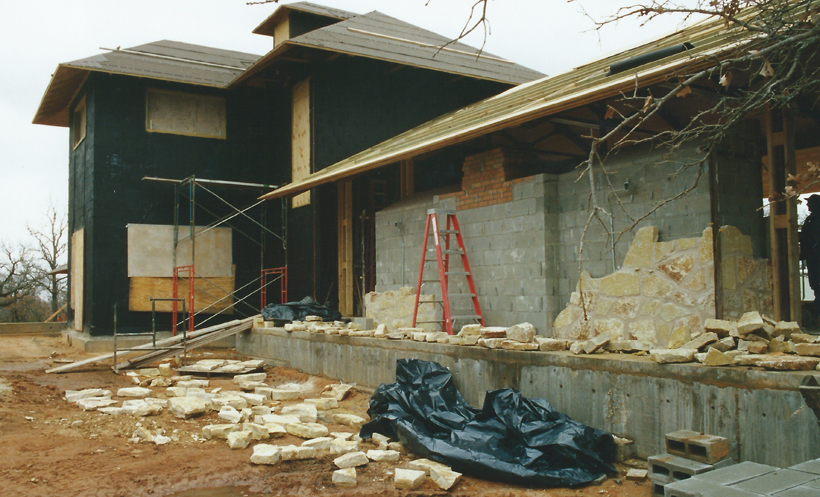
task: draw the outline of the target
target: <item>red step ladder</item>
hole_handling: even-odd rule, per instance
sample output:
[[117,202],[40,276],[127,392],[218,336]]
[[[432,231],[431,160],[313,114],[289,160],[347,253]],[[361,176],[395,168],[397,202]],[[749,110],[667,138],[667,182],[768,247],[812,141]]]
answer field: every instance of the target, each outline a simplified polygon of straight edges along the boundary
[[[466,251],[455,212],[433,209],[429,209],[427,216],[413,317],[413,327],[422,323],[440,323],[443,330],[452,336],[455,321],[463,320],[478,321],[483,327],[484,321]],[[442,319],[430,321],[417,321],[419,307],[420,303],[442,303]],[[454,316],[452,312],[451,297],[469,296],[472,304],[474,314]],[[422,286],[424,282],[436,282],[440,284],[441,299],[421,301]],[[470,293],[461,293],[450,295],[448,291],[451,276],[465,276],[467,281]],[[425,264],[436,261],[438,274],[438,279],[424,279]],[[463,269],[459,271],[450,271],[450,254],[458,256]],[[439,230],[439,215],[444,216],[446,220],[445,229]],[[431,233],[433,237],[435,248],[427,250],[428,242]],[[451,235],[455,235],[457,248],[450,249]],[[435,259],[428,258],[428,252],[435,252]]]

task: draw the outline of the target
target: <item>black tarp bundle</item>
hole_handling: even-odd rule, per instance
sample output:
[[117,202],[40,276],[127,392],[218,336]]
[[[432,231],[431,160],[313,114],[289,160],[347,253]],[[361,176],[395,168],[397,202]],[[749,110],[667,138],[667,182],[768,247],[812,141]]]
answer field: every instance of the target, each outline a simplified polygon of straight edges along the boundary
[[291,321],[302,320],[309,315],[314,315],[322,317],[324,321],[328,321],[341,320],[342,317],[339,311],[330,308],[319,304],[309,296],[298,302],[291,302],[283,304],[269,304],[263,308],[261,312],[265,320],[272,321]]
[[368,413],[372,420],[362,427],[360,434],[365,439],[377,433],[400,440],[410,452],[451,466],[454,470],[477,478],[507,482],[534,487],[571,487],[591,482],[603,475],[617,471],[611,464],[616,450],[612,434],[581,424],[558,412],[545,399],[528,399],[514,389],[499,389],[487,393],[482,409],[470,408],[454,384],[450,371],[436,363],[412,359],[397,360],[396,383],[380,385],[371,398]]

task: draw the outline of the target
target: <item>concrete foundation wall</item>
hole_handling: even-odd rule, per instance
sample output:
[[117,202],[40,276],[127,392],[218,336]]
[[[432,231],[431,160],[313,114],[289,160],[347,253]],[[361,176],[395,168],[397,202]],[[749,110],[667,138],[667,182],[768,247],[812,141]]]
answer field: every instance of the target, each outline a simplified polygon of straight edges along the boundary
[[10,335],[39,334],[53,336],[59,335],[63,330],[67,328],[67,324],[63,322],[56,322],[54,323],[0,323],[0,335]]
[[403,341],[395,341],[293,332],[276,329],[255,329],[237,336],[237,352],[264,359],[271,364],[290,367],[312,374],[320,374],[369,387],[395,381],[395,364],[399,358],[414,358],[438,362],[452,370],[456,385],[471,405],[480,406],[487,390],[508,387],[517,388],[527,396],[544,398],[560,411],[579,421],[633,440],[637,455],[644,458],[662,452],[665,433],[686,428],[729,438],[732,458],[784,467],[820,457],[820,428],[811,410],[805,404],[797,388],[805,373],[769,372],[751,370],[711,368],[693,364],[659,365],[644,358],[606,355],[574,356],[567,353],[536,353]]

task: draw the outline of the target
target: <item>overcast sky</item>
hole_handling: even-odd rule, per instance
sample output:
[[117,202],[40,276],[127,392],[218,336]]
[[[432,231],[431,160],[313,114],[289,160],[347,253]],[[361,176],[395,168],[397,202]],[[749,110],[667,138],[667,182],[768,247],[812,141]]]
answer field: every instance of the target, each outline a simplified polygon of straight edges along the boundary
[[[67,209],[68,156],[69,148],[68,129],[30,124],[52,74],[59,63],[89,57],[105,51],[100,48],[128,47],[164,39],[260,54],[270,51],[272,38],[252,34],[252,30],[276,8],[276,4],[247,5],[245,0],[38,0],[7,2],[3,6],[3,19],[0,23],[0,126],[0,241],[14,243],[27,240],[26,226],[40,227],[50,201],[63,211]],[[623,23],[598,35],[592,31],[593,24],[581,13],[580,5],[593,15],[601,17],[609,13],[618,2],[611,0],[580,0],[580,4],[561,0],[491,0],[489,14],[492,29],[485,46],[486,51],[551,75],[563,72],[584,62],[668,32],[680,26],[672,18],[646,27]],[[455,37],[463,25],[475,0],[312,0],[317,3],[360,13],[376,10],[446,36]],[[481,45],[482,35],[476,34],[465,41],[474,46]]]

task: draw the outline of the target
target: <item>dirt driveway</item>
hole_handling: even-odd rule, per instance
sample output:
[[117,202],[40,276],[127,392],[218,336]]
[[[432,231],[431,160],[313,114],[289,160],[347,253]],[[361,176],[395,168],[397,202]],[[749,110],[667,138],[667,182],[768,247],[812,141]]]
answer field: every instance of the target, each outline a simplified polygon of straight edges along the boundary
[[[192,496],[227,497],[277,495],[431,496],[437,495],[511,497],[516,496],[578,496],[645,497],[650,495],[649,481],[638,484],[620,478],[608,480],[601,485],[574,489],[535,490],[465,477],[450,492],[443,492],[429,478],[420,489],[413,491],[395,490],[390,476],[395,463],[371,463],[358,470],[358,488],[335,488],[331,482],[332,456],[323,456],[315,460],[282,462],[274,466],[259,466],[248,463],[253,449],[231,450],[224,440],[202,440],[202,426],[219,423],[215,413],[190,420],[179,420],[165,410],[157,416],[139,417],[127,415],[111,416],[95,412],[85,412],[62,398],[65,391],[92,388],[117,389],[135,384],[129,376],[113,374],[109,365],[102,364],[67,374],[45,374],[44,370],[52,366],[55,359],[91,357],[66,346],[60,337],[0,337],[0,377],[9,381],[14,392],[10,401],[0,401],[0,477],[3,496]],[[318,394],[325,385],[338,382],[330,378],[314,377],[290,370],[274,368],[268,369],[267,383],[274,385],[298,381]],[[154,432],[159,428],[173,440],[164,446],[146,442],[136,443],[127,441],[139,425]],[[341,410],[365,416],[369,394],[364,391],[355,391],[339,405]],[[230,351],[197,352],[195,358],[232,358]],[[209,388],[237,389],[231,379],[212,379]],[[299,445],[303,440],[287,435],[271,443]],[[329,431],[355,431],[349,427],[328,423]],[[164,397],[164,389],[155,388],[155,397]]]

